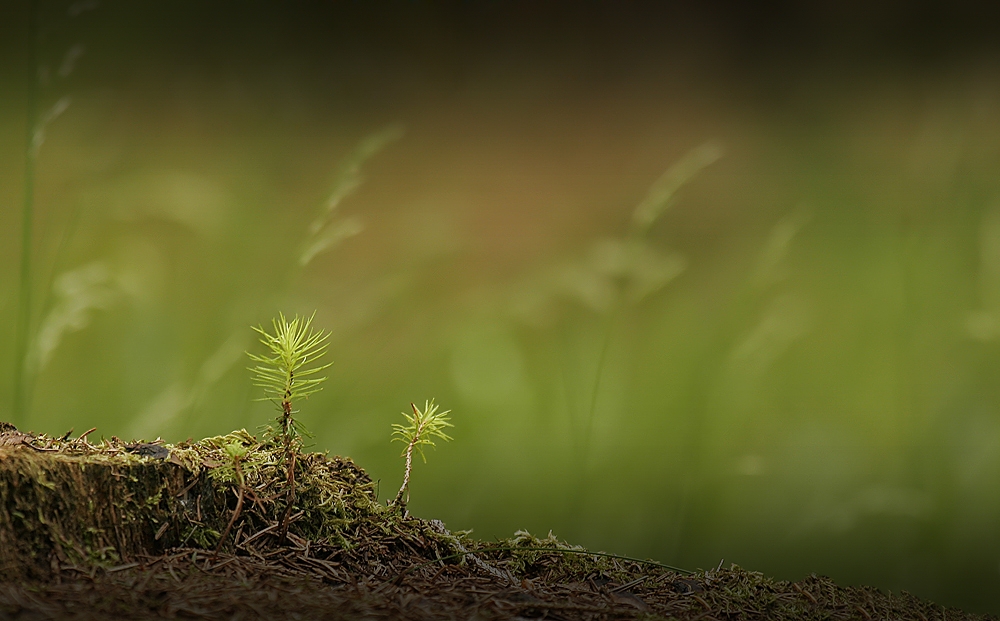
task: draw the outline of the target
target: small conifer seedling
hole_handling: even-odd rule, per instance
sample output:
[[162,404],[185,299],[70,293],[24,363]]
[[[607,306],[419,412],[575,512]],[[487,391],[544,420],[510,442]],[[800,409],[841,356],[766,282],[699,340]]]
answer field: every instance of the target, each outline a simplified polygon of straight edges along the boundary
[[426,457],[423,450],[424,445],[435,446],[434,438],[449,441],[453,439],[443,432],[446,427],[453,427],[447,416],[451,410],[438,412],[438,407],[432,399],[425,402],[425,407],[422,412],[414,403],[410,403],[413,415],[403,412],[403,416],[407,420],[407,424],[394,424],[393,440],[402,442],[407,445],[400,456],[405,458],[405,466],[403,482],[395,499],[392,504],[402,509],[405,515],[406,503],[408,499],[408,488],[412,465],[412,456],[415,448],[426,463]]
[[237,440],[223,446],[225,454],[230,458],[230,463],[225,465],[225,467],[231,467],[238,483],[238,494],[237,503],[230,520],[220,536],[215,549],[216,558],[225,540],[242,511],[244,503],[246,489],[245,484],[245,478],[241,466],[241,462],[245,457],[247,453],[247,447]]
[[325,354],[328,344],[329,332],[315,331],[311,326],[315,313],[306,319],[295,316],[290,322],[280,313],[278,319],[272,321],[274,333],[269,333],[260,326],[252,328],[261,335],[260,341],[269,349],[265,355],[247,354],[257,364],[249,369],[253,375],[254,384],[264,389],[264,397],[259,399],[273,402],[279,410],[277,421],[279,425],[278,434],[282,443],[287,474],[286,507],[280,536],[285,537],[294,499],[295,480],[294,475],[296,456],[301,447],[301,432],[305,431],[294,418],[293,403],[321,390],[320,384],[328,378],[314,376],[333,364],[316,366],[315,362]]

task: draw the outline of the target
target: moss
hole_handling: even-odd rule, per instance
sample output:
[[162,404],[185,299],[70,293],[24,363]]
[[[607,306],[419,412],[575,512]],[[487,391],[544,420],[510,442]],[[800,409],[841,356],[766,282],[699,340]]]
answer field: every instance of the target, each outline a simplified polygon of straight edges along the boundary
[[[232,531],[245,538],[268,528],[283,513],[285,475],[282,444],[273,440],[260,441],[244,429],[225,435],[176,444],[126,443],[114,437],[93,445],[85,439],[63,440],[40,436],[25,436],[23,441],[0,446],[0,577],[17,575],[46,576],[54,563],[128,561],[180,545],[214,549],[232,516],[241,487],[249,508],[242,512]],[[311,452],[297,458],[294,536],[322,544],[348,548],[358,522],[390,512],[377,501],[374,482],[350,460]],[[224,545],[233,550],[232,536]],[[239,455],[239,477],[234,455]]]
[[[325,618],[332,605],[358,610],[359,618],[404,617],[400,602],[431,601],[427,618],[491,618],[540,617],[594,619],[837,619],[841,618],[976,619],[905,594],[890,595],[865,587],[839,587],[828,579],[813,576],[797,583],[782,582],[736,567],[691,573],[650,562],[593,552],[549,536],[541,538],[522,531],[507,540],[491,543],[473,541],[466,532],[449,532],[441,523],[406,516],[400,507],[380,504],[372,479],[350,460],[317,453],[297,454],[294,474],[297,488],[287,539],[279,535],[285,500],[286,471],[281,440],[260,440],[242,430],[196,442],[170,444],[127,444],[115,438],[97,443],[29,435],[12,442],[0,430],[0,616],[20,614],[28,593],[38,593],[33,608],[50,610],[50,618],[70,618],[82,599],[114,618],[140,610],[147,617],[161,614],[165,597],[180,611],[197,602],[214,602],[220,618],[283,618],[289,605],[299,606],[305,618]],[[302,597],[289,595],[290,583],[268,587],[277,577],[284,575]]]

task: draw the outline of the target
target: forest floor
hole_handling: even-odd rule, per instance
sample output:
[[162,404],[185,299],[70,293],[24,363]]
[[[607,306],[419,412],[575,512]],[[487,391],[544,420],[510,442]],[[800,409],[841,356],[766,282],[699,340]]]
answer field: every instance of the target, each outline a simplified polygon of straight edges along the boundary
[[989,619],[938,606],[905,593],[891,594],[867,587],[840,587],[827,578],[811,577],[796,583],[774,581],[736,567],[686,575],[625,566],[620,576],[635,576],[630,580],[609,580],[600,570],[570,575],[559,570],[559,554],[544,558],[533,570],[517,575],[515,583],[507,583],[469,565],[442,564],[409,574],[400,580],[373,575],[357,575],[321,560],[291,562],[291,553],[263,560],[228,555],[210,556],[199,550],[175,550],[134,566],[130,564],[91,572],[67,571],[51,582],[0,583],[0,618],[21,620],[174,619],[404,619],[421,620],[564,619],[595,620],[627,619],[730,620],[772,619],[947,620]]
[[211,619],[332,619],[480,620],[519,619],[614,620],[621,619],[736,620],[885,619],[913,621],[995,619],[943,607],[905,593],[890,593],[870,587],[840,587],[828,578],[812,576],[797,582],[777,581],[735,566],[692,573],[652,562],[589,551],[549,536],[541,539],[522,532],[507,540],[487,544],[448,530],[440,521],[414,518],[403,509],[379,503],[371,479],[348,459],[312,453],[297,458],[294,496],[289,496],[279,449],[273,441],[260,441],[244,431],[191,443],[126,443],[114,438],[100,442],[26,434],[0,424],[0,620]]

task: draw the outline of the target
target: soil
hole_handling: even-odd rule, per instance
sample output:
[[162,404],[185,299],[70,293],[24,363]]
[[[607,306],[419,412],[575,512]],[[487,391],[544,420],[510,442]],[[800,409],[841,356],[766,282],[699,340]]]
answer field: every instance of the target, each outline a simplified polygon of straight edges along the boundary
[[295,462],[294,494],[290,494],[279,442],[242,431],[193,443],[126,443],[114,438],[92,445],[85,436],[73,439],[24,434],[0,422],[0,619],[416,619],[569,619],[592,620],[629,619],[862,619],[962,620],[995,618],[945,608],[904,593],[889,593],[868,587],[843,587],[816,575],[797,582],[781,582],[735,566],[691,573],[657,563],[589,551],[552,537],[538,538],[522,531],[506,541],[487,544],[448,530],[441,522],[414,518],[402,507],[379,504],[370,478],[350,460],[316,453],[300,454]]

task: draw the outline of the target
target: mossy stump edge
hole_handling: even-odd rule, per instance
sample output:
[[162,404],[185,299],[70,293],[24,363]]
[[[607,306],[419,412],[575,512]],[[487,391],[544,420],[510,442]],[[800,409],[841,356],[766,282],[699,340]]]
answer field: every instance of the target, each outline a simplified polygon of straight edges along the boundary
[[[80,565],[89,562],[120,563],[134,560],[137,554],[156,553],[178,544],[181,533],[176,521],[193,494],[201,494],[206,500],[202,510],[207,514],[214,512],[214,494],[205,473],[193,473],[178,465],[162,462],[130,463],[101,463],[91,457],[39,452],[21,447],[0,447],[0,497],[3,509],[0,513],[0,579],[12,579],[24,576],[42,579],[50,577],[58,565]],[[169,524],[165,531],[159,532],[160,524]]]
[[[85,437],[57,439],[21,433],[6,423],[0,430],[0,580],[46,580],[66,567],[110,567],[139,561],[179,547],[232,551],[232,542],[219,539],[238,517],[244,526],[266,530],[268,518],[284,510],[279,501],[260,497],[283,483],[279,444],[259,441],[244,430],[227,435],[174,445],[138,442],[128,443],[114,437],[92,445]],[[310,535],[322,534],[342,542],[337,531],[357,518],[374,513],[377,502],[370,477],[348,459],[310,452],[299,457],[297,470],[303,486],[299,529]],[[227,459],[226,446],[235,443],[249,447],[253,454],[244,467],[250,471],[244,491],[257,502],[257,510],[235,515],[237,482],[235,462]]]

